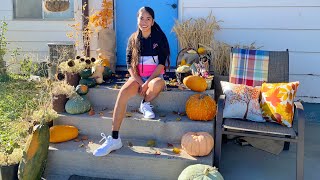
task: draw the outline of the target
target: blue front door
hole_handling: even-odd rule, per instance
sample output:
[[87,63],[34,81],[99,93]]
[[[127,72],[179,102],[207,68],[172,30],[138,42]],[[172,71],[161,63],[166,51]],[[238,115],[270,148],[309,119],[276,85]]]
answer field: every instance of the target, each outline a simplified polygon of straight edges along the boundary
[[166,35],[168,39],[170,47],[171,53],[170,59],[171,63],[171,66],[176,66],[176,60],[178,44],[177,43],[177,39],[175,33],[171,32],[173,27],[174,23],[178,16],[178,9],[177,5],[179,0],[115,0],[116,15],[115,18],[116,31],[117,47],[117,66],[126,66],[126,53],[127,41],[131,34],[137,30],[137,13],[140,8],[144,6],[149,6],[154,10],[155,14],[155,20],[160,26]]

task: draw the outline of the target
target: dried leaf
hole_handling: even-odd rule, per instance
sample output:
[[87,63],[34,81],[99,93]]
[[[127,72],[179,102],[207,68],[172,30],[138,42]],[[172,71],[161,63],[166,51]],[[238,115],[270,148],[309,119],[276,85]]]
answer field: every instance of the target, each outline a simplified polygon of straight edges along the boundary
[[181,121],[181,117],[177,117],[176,120],[177,121]]
[[85,146],[83,142],[80,146],[79,144],[79,147],[84,147]]
[[147,142],[147,146],[150,147],[155,147],[156,146],[156,142],[153,138],[152,140],[148,140]]
[[99,116],[104,116],[104,113],[103,112],[99,112]]
[[116,85],[114,85],[114,89],[119,89],[119,87],[116,83]]
[[89,116],[91,116],[95,115],[95,112],[93,108],[91,107],[90,111],[88,112]]
[[161,155],[161,153],[158,149],[156,152],[155,150],[155,155]]
[[178,114],[181,116],[186,116],[186,112],[182,112]]
[[169,143],[167,143],[167,147],[170,147],[168,148],[173,147],[173,144]]
[[166,114],[161,114],[158,116],[162,117],[166,117]]
[[174,147],[172,151],[176,154],[180,154],[181,150],[178,148]]
[[82,135],[81,140],[88,140],[88,136],[83,136]]
[[131,147],[133,147],[133,143],[132,142],[128,142],[128,146]]
[[77,138],[73,140],[76,142],[80,142],[80,139]]
[[128,112],[126,112],[126,117],[132,117],[132,113]]

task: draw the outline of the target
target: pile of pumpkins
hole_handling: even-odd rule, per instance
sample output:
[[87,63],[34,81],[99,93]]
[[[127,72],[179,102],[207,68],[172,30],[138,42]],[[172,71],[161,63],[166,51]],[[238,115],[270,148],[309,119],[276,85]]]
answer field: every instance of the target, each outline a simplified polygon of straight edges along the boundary
[[76,57],[80,62],[85,60],[86,64],[92,64],[87,68],[83,69],[79,74],[81,78],[79,82],[79,85],[76,86],[76,90],[77,94],[69,99],[66,104],[65,107],[66,112],[70,114],[80,114],[88,112],[91,108],[91,104],[87,97],[85,95],[89,92],[89,88],[95,87],[98,84],[100,84],[104,82],[103,78],[104,79],[111,77],[113,72],[112,71],[108,66],[103,66],[99,61],[92,57],[93,58],[86,58],[78,56]]

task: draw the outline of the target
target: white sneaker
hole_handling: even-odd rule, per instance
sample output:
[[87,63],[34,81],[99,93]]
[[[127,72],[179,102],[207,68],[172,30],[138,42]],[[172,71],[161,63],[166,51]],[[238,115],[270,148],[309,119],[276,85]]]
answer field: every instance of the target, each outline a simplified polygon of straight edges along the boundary
[[144,104],[142,100],[141,103],[139,110],[143,115],[144,113],[144,118],[155,118],[155,114],[152,110],[153,106],[149,103],[151,102],[144,102]]
[[113,139],[112,136],[105,137],[107,136],[103,133],[101,133],[102,138],[103,137],[99,142],[99,144],[102,140],[106,140],[100,147],[93,152],[93,155],[96,156],[104,156],[108,155],[111,151],[119,149],[122,147],[122,143],[120,137],[117,139]]

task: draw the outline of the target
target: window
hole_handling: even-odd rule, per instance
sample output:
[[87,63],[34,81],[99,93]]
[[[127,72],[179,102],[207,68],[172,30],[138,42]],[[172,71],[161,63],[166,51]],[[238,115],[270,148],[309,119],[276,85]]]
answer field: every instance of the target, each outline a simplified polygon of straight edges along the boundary
[[70,0],[70,5],[69,9],[63,12],[47,12],[43,6],[43,0],[13,0],[14,18],[17,19],[31,19],[60,20],[65,20],[74,18],[74,0]]

